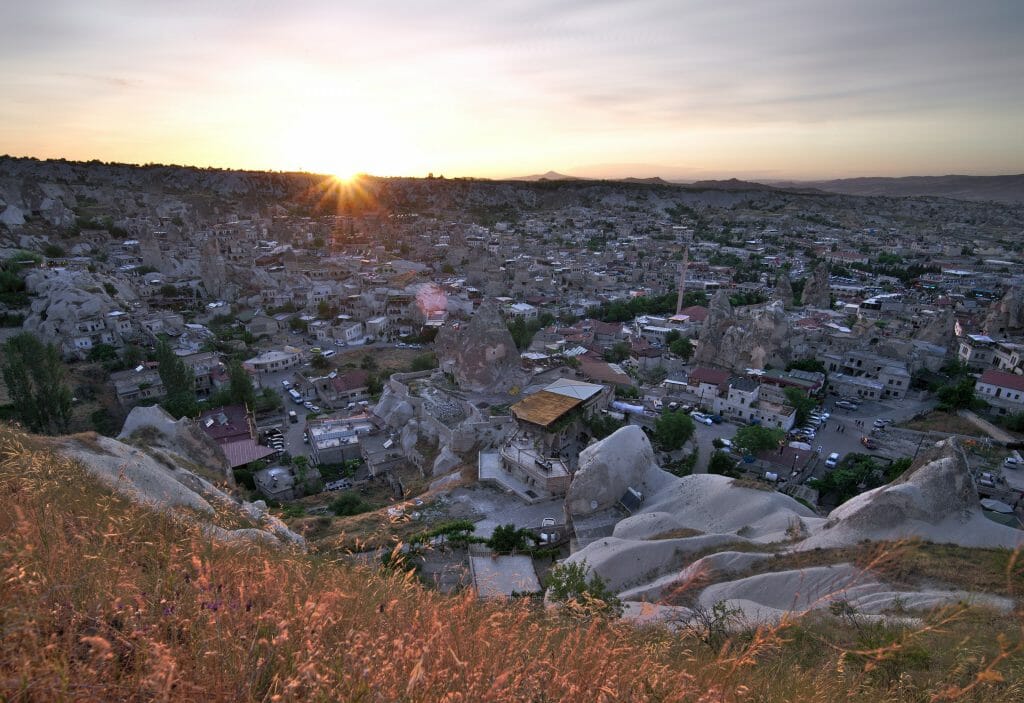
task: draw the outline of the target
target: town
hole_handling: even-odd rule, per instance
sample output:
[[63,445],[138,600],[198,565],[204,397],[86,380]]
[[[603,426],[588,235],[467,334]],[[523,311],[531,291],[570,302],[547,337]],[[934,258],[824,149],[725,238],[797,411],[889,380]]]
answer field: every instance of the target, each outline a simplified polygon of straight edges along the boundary
[[[271,514],[306,544],[323,551],[394,558],[394,547],[428,585],[449,592],[471,586],[483,597],[539,592],[550,574],[583,554],[622,600],[646,601],[658,579],[680,566],[678,555],[708,549],[706,540],[667,556],[629,542],[669,545],[713,530],[690,522],[669,478],[717,474],[695,496],[729,514],[746,499],[723,495],[726,478],[760,507],[718,531],[763,543],[785,538],[832,545],[817,525],[838,506],[895,481],[954,437],[974,493],[931,520],[942,522],[967,505],[983,522],[976,545],[1011,546],[1022,525],[1024,402],[1024,205],[927,197],[855,196],[731,181],[678,185],[660,181],[389,179],[53,161],[0,158],[5,416],[41,433],[92,432],[144,444],[145,428],[186,425],[209,441],[208,478]],[[68,387],[47,396],[47,412],[35,412],[26,377],[52,355],[47,372]]]

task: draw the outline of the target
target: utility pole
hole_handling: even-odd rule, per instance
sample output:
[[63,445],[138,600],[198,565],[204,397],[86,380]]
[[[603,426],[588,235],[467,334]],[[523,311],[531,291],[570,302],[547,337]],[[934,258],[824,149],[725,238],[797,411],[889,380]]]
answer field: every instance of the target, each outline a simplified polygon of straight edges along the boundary
[[675,314],[679,316],[683,307],[685,287],[686,283],[686,277],[689,261],[689,245],[687,242],[684,246],[677,299],[677,304]]

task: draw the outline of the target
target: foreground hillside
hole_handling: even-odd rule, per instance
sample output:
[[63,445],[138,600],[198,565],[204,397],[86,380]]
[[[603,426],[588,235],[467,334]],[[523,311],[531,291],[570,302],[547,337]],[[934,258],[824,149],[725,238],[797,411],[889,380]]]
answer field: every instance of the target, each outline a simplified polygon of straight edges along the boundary
[[[604,700],[911,701],[938,700],[1018,701],[1024,698],[1024,661],[1019,609],[1011,618],[978,608],[939,612],[910,627],[817,617],[733,636],[700,638],[544,610],[532,601],[488,605],[429,592],[404,576],[383,574],[264,542],[212,542],[194,522],[141,508],[99,486],[77,462],[50,453],[48,440],[0,429],[0,490],[8,502],[0,517],[0,551],[4,572],[0,588],[0,700],[128,700],[599,701]],[[1012,594],[1017,574],[1014,555],[1005,552],[988,567]]]

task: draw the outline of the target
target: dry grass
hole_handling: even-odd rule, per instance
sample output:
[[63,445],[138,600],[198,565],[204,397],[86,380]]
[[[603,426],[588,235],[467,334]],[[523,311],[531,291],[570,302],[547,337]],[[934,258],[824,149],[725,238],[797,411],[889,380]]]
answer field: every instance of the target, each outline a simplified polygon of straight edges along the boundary
[[[956,700],[1000,703],[1024,699],[1024,665],[1019,654],[1019,623],[978,613],[943,626],[939,621],[920,631],[882,632],[887,639],[874,645],[848,627],[814,619],[740,634],[714,650],[659,628],[635,628],[626,623],[545,611],[529,601],[481,605],[468,596],[448,597],[423,589],[412,577],[373,572],[325,558],[271,549],[263,545],[230,546],[210,542],[181,521],[137,507],[101,489],[73,462],[25,445],[37,441],[8,430],[0,432],[0,492],[10,504],[0,515],[0,701],[532,701],[907,701]],[[1001,645],[993,635],[1001,630],[1009,635]]]
[[966,419],[954,414],[938,411],[934,411],[922,417],[910,421],[898,426],[923,432],[933,431],[970,436],[987,436],[977,426]]

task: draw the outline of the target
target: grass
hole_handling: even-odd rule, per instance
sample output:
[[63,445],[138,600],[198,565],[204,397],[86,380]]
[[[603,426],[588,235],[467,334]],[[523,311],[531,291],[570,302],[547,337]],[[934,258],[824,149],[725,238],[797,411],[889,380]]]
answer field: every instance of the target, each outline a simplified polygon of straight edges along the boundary
[[[229,545],[212,542],[186,522],[135,505],[95,484],[77,463],[49,453],[47,441],[0,429],[0,493],[8,502],[0,517],[0,701],[122,700],[127,701],[551,701],[816,701],[969,701],[1003,703],[1024,699],[1021,619],[972,609],[955,618],[937,613],[919,628],[865,627],[824,616],[812,616],[774,627],[738,632],[714,649],[663,628],[586,616],[573,609],[549,611],[529,600],[480,604],[468,594],[450,597],[422,588],[415,577],[353,566],[333,557],[274,549],[261,544]],[[937,568],[945,557],[940,549],[923,560]],[[980,560],[975,568],[996,572],[1002,563]]]
[[932,431],[970,436],[986,436],[977,426],[966,419],[954,414],[938,411],[933,411],[921,417],[904,423],[898,426],[924,432]]

